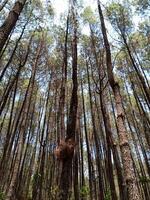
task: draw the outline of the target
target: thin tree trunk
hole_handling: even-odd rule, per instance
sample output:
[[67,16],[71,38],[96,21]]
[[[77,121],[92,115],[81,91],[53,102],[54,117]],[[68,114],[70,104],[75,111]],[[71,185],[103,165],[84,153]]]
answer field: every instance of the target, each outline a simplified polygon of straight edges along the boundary
[[[8,162],[7,151],[9,148],[9,146],[11,151],[11,144],[14,140],[14,139],[16,132],[15,133],[16,129],[15,130],[13,135],[13,129],[14,128],[12,128],[10,127],[12,119],[10,118],[10,120],[7,133],[6,138],[6,139],[5,143],[2,157],[0,165],[0,181],[3,175],[3,170],[5,166],[6,163]],[[29,41],[29,42],[26,55],[25,58],[25,59],[22,64],[20,64],[18,71],[16,75],[13,80],[15,84],[16,81],[16,86],[15,90],[17,90],[17,84],[19,76],[21,70],[24,66],[27,60],[30,50],[30,43],[32,40],[32,35],[31,38]],[[18,125],[19,119],[21,115],[21,111],[20,111],[18,116],[16,117],[17,123],[16,122],[16,127],[18,127]],[[11,115],[10,117],[12,117],[12,112],[14,111],[11,111]],[[11,136],[12,138],[12,142],[10,142]],[[10,132],[10,130],[11,131],[11,135]],[[6,103],[5,101],[4,103]],[[9,129],[11,128],[11,130]],[[11,86],[12,88],[12,85]],[[14,102],[13,103],[14,105]]]
[[[99,179],[99,199],[102,200],[104,199],[104,188],[103,184],[102,171],[101,160],[102,160],[100,152],[100,148],[98,142],[98,137],[96,128],[95,119],[93,108],[92,97],[92,95],[90,83],[90,78],[89,74],[88,63],[86,63],[87,73],[88,81],[88,85],[90,100],[90,106],[91,114],[93,129],[94,138],[95,142],[96,150],[96,162],[98,170],[99,177],[98,181]],[[116,199],[117,198],[113,199],[116,200]]]
[[127,43],[127,41],[125,37],[125,36],[122,35],[124,43],[127,49],[128,54],[129,56],[133,67],[136,72],[140,82],[146,95],[148,101],[150,104],[150,92],[147,86],[146,85],[144,78],[137,67],[134,59],[132,56],[130,49]]
[[22,29],[22,31],[17,41],[16,42],[15,46],[9,59],[7,63],[2,71],[0,75],[0,81],[2,81],[2,79],[6,71],[13,59],[16,51],[19,43],[24,33],[26,27],[29,21],[28,19],[27,21]]
[[2,11],[5,6],[8,2],[8,0],[4,0],[4,1],[0,6],[0,11]]
[[81,81],[81,88],[82,100],[83,112],[84,122],[84,126],[85,138],[87,151],[88,165],[88,169],[89,181],[90,197],[91,200],[93,199],[93,195],[92,190],[93,188],[92,183],[91,179],[92,181],[92,167],[91,169],[92,163],[90,149],[88,137],[87,126],[86,114],[85,111],[86,113],[85,108],[85,103],[84,99],[83,86],[82,79]]
[[16,155],[15,163],[12,177],[8,192],[7,193],[6,200],[10,200],[14,198],[15,196],[15,186],[17,178],[19,171],[21,157],[23,150],[24,144],[25,130],[27,117],[30,107],[32,97],[33,93],[35,78],[36,70],[38,62],[38,61],[42,48],[43,41],[41,40],[39,44],[36,56],[34,66],[33,64],[32,74],[29,83],[29,87],[27,91],[26,98],[23,110],[25,114],[22,117],[21,123],[20,125],[21,127],[19,132],[18,147]]

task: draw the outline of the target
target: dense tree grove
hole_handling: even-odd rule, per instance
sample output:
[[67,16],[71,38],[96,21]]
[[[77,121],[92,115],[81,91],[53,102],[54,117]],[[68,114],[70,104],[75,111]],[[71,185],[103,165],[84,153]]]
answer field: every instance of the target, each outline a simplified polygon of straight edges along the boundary
[[148,0],[105,1],[72,0],[63,1],[67,9],[59,15],[55,8],[53,0],[0,0],[0,7],[0,142],[0,200],[150,200],[150,194],[150,67],[150,20],[149,16],[150,4]]

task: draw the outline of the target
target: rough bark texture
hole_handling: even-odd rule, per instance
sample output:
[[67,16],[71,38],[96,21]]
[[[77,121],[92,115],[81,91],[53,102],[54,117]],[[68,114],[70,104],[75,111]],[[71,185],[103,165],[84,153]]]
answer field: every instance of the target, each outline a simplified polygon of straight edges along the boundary
[[68,36],[69,20],[69,16],[68,14],[67,20],[67,24],[65,36],[65,41],[64,48],[63,52],[64,50],[64,55],[62,69],[62,79],[60,95],[59,104],[58,112],[57,117],[57,135],[58,141],[59,143],[60,139],[64,139],[65,135],[65,126],[64,119],[65,115],[64,117],[65,101],[66,88],[67,74],[67,69],[68,47],[67,48]]
[[102,112],[104,123],[108,145],[111,147],[113,153],[114,161],[117,171],[119,187],[120,199],[123,200],[127,200],[126,187],[124,183],[124,180],[122,172],[121,164],[119,158],[118,152],[116,146],[113,141],[113,134],[111,128],[110,118],[106,107],[105,101],[102,93],[100,96],[101,112],[102,110]]
[[4,67],[0,75],[0,80],[1,82],[7,69],[10,65],[14,57],[16,51],[18,47],[20,40],[21,40],[24,33],[26,27],[28,23],[28,21],[27,21],[24,26],[18,39],[19,40],[17,40],[11,55],[7,63]]
[[115,82],[112,65],[111,56],[110,46],[108,40],[105,26],[104,19],[101,7],[99,0],[98,1],[98,7],[100,18],[102,31],[104,42],[105,47],[106,51],[106,60],[108,77],[111,88],[112,88],[115,100],[117,115],[117,124],[118,128],[120,145],[122,156],[123,162],[124,172],[126,179],[127,187],[129,196],[129,200],[139,200],[141,199],[138,188],[132,159],[131,155],[126,131],[125,126],[125,118],[124,111],[122,105],[122,101],[121,97],[119,84],[116,82]]
[[26,1],[27,0],[22,0],[24,1],[16,1],[14,6],[10,12],[8,16],[0,28],[0,53],[2,49],[5,44],[5,43],[8,38],[8,37],[12,30],[15,26],[20,14],[21,14],[23,8]]
[[[70,104],[70,108],[69,115],[67,123],[67,130],[65,142],[67,143],[70,139],[74,144],[76,127],[77,112],[78,100],[77,91],[78,87],[77,76],[77,27],[76,16],[73,1],[72,3],[72,8],[73,26],[73,32],[72,51],[72,71],[73,69],[72,76],[73,86],[71,99]],[[73,153],[71,153],[71,155],[66,157],[65,155],[63,160],[62,158],[62,170],[60,182],[60,190],[59,199],[62,200],[67,200],[69,195],[69,189],[71,176],[72,166]]]

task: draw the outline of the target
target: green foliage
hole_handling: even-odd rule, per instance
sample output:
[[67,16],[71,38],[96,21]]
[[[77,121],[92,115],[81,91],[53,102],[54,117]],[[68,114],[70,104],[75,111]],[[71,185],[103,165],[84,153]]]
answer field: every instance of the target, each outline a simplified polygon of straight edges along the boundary
[[42,1],[40,0],[33,0],[32,3],[32,4],[38,8],[41,8],[42,6]]
[[59,189],[59,187],[57,186],[55,186],[51,188],[51,200],[53,200],[58,199]]
[[149,37],[150,23],[150,18],[146,19],[142,22],[139,24],[139,32],[143,34],[145,36]]
[[143,14],[146,10],[150,10],[150,1],[148,0],[133,0],[133,4],[136,8],[136,9],[138,12]]
[[132,27],[132,23],[131,18],[132,13],[130,9],[123,5],[119,3],[112,3],[108,6],[107,11],[107,15],[111,22],[117,32],[118,32],[119,29],[119,33],[124,34],[130,31]]
[[87,199],[89,196],[90,191],[88,186],[84,185],[86,186],[83,186],[80,190],[80,196],[83,198]]
[[104,200],[111,200],[111,192],[110,188],[108,189],[107,190],[105,194]]
[[143,183],[149,183],[150,182],[150,178],[145,176],[141,176],[139,179],[140,182]]
[[51,5],[48,5],[47,9],[49,14],[51,18],[53,18],[55,14],[54,11],[54,10]]
[[5,196],[4,192],[0,190],[0,200],[5,200]]
[[[0,94],[6,95],[8,86],[12,86],[0,120],[0,127],[1,131],[0,140],[0,158],[2,158],[8,133],[10,144],[7,146],[11,149],[8,159],[3,159],[5,166],[6,166],[3,183],[9,178],[11,167],[11,162],[10,162],[18,149],[20,160],[24,158],[22,180],[16,179],[17,175],[13,174],[21,192],[27,196],[26,200],[31,200],[34,190],[38,191],[41,189],[42,199],[48,199],[55,200],[59,199],[60,190],[56,183],[54,175],[59,166],[55,160],[53,151],[56,145],[60,129],[62,125],[67,128],[69,109],[72,88],[72,55],[75,53],[72,48],[74,43],[71,10],[69,13],[68,36],[67,41],[67,55],[65,50],[67,11],[63,14],[60,21],[56,18],[50,19],[55,14],[50,0],[32,0],[23,12],[17,27],[13,30],[11,38],[0,62],[1,66],[0,72],[4,68],[9,60],[23,26],[29,17],[29,22],[20,41],[12,61],[6,72],[0,87]],[[99,98],[98,88],[108,82],[106,56],[98,12],[95,13],[89,5],[84,10],[80,17],[79,8],[77,11],[79,30],[77,30],[78,56],[78,84],[79,116],[77,122],[79,122],[77,133],[80,139],[76,153],[81,153],[82,159],[79,163],[84,169],[85,185],[79,189],[79,195],[82,200],[90,200],[90,190],[88,186],[89,179],[88,172],[89,162],[92,164],[91,169],[94,177],[98,180],[97,164],[95,154],[97,151],[93,134],[92,114],[94,115],[95,127],[100,138],[100,144],[102,147],[100,163],[105,167],[105,150],[107,150],[107,143],[105,139],[107,136],[105,131],[101,133],[100,129],[104,126]],[[136,73],[132,68],[130,58],[127,53],[125,45],[119,41],[114,32],[111,33],[110,28],[106,21],[106,27],[110,43],[114,76],[115,80],[119,82],[123,103],[129,123],[127,130],[129,142],[136,166],[138,167],[138,156],[135,150],[135,145],[140,146],[139,133],[142,138],[143,144],[146,149],[146,154],[148,150],[145,136],[148,123],[145,96]],[[149,19],[142,20],[136,30],[132,29],[132,13],[135,9],[129,5],[117,3],[111,3],[107,10],[107,14],[112,24],[119,33],[128,35],[127,41],[139,71],[144,70],[147,76],[150,59],[149,33],[150,23]],[[114,140],[119,156],[120,151],[116,126],[115,120],[116,108],[114,107],[115,112],[113,116],[112,108],[115,104],[114,100],[114,96],[108,86],[104,92],[104,104],[110,116],[110,122]],[[26,64],[22,68],[18,79],[18,83],[15,95],[15,83],[11,83],[17,71],[21,59],[22,63],[27,52],[28,43],[32,33],[34,33],[31,43],[29,54]],[[33,67],[36,62],[37,64],[33,85],[32,96],[29,91],[25,99],[26,92]],[[23,149],[26,149],[26,157],[20,150],[20,144],[18,141],[16,148],[14,146],[20,134],[23,135]],[[150,182],[150,178],[142,176],[139,178],[140,188],[146,183]],[[104,200],[111,200],[111,189],[104,187],[105,196]],[[67,57],[67,82],[62,86],[64,76],[63,72],[66,66],[64,61]],[[84,121],[83,101],[80,86],[82,78],[86,121]],[[87,28],[89,24],[91,29],[91,34],[85,32],[82,22],[86,23]],[[35,61],[38,50],[38,44],[42,40],[42,49],[36,61]],[[91,109],[88,86],[91,87],[92,103],[94,109]],[[69,191],[69,200],[74,200],[75,196],[74,191]],[[86,63],[88,65],[90,80],[90,84],[88,85]],[[0,190],[0,200],[5,200],[5,194]],[[135,86],[135,95],[133,92],[129,75]],[[134,1],[143,4],[149,0],[136,0]],[[85,128],[87,129],[88,135],[88,143],[85,136]],[[64,91],[64,105],[60,105]],[[140,102],[145,112],[141,115]],[[125,88],[126,83],[131,103],[130,104],[127,92]],[[139,98],[139,107],[135,97],[136,93]],[[91,150],[89,153],[86,145],[89,144]],[[99,79],[105,74],[103,82]],[[117,173],[114,177],[115,184],[117,179]],[[142,156],[142,162],[144,166],[144,156]],[[37,169],[43,170],[41,175]],[[8,12],[10,6],[4,10]],[[139,58],[140,66],[137,59],[136,54]],[[21,112],[20,118],[18,122],[19,112]],[[24,99],[26,104],[22,107]],[[14,163],[14,167],[19,163]],[[102,10],[105,6],[106,5],[102,5]],[[50,81],[50,87],[47,86]],[[96,188],[98,183],[96,179]],[[42,182],[42,188],[39,187]],[[14,99],[14,108],[13,105],[13,97]],[[33,176],[29,177],[32,172]],[[46,147],[44,142],[46,139]]]
[[33,185],[36,184],[41,176],[41,174],[37,172],[33,175],[32,181]]
[[90,6],[89,6],[85,8],[83,14],[82,12],[82,16],[85,22],[87,22],[91,24],[94,24],[96,21],[96,19],[92,10]]

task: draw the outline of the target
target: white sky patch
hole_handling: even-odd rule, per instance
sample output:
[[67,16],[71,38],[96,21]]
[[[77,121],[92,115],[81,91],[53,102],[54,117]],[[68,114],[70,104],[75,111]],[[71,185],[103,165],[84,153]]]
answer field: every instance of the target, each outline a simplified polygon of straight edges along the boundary
[[[68,7],[68,0],[52,0],[51,2],[53,6],[56,13],[57,16],[58,14],[58,16],[66,11],[67,11]],[[97,5],[97,2],[94,0],[83,0],[83,3],[84,7],[91,6],[92,9],[95,9]]]
[[54,6],[54,11],[57,16],[58,17],[66,11],[67,11],[68,7],[68,1],[66,0],[61,1],[63,0],[53,0],[52,3],[53,8]]
[[[55,23],[58,24],[59,24],[59,19],[61,14],[66,13],[67,15],[69,2],[68,0],[52,0],[51,2],[54,9],[55,15],[56,15],[55,18]],[[90,7],[94,10],[93,11],[97,8],[97,1],[93,0],[82,0],[82,5],[84,5],[84,8],[88,6],[92,6]],[[89,34],[89,27],[86,25],[82,27],[82,33],[85,34]],[[107,0],[102,0],[105,1]]]
[[[54,10],[55,15],[53,23],[57,25],[59,25],[60,21],[60,16],[64,14],[66,14],[67,16],[68,10],[69,0],[51,0],[51,3]],[[95,0],[81,0],[81,3],[84,7],[85,8],[88,6],[90,6],[94,12],[96,9],[98,13],[97,6],[97,1]],[[135,30],[137,28],[140,21],[142,21],[142,19],[137,15],[139,14],[135,14],[134,16],[133,14],[133,22]],[[105,19],[106,20],[105,23],[107,24],[107,28],[109,32],[110,35],[113,35],[114,33],[114,31],[109,22]],[[87,25],[83,25],[82,28],[82,33],[85,34],[89,34],[89,27]],[[103,0],[101,1],[102,5],[102,9],[103,8],[111,1],[107,0]],[[48,0],[41,0],[42,2],[46,2]],[[123,0],[119,0],[121,1]]]

